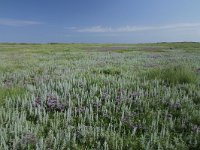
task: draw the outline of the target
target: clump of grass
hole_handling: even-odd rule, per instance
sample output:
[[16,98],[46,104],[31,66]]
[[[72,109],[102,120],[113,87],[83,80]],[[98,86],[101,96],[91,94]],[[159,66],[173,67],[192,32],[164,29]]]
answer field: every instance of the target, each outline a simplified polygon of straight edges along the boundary
[[108,68],[104,69],[98,70],[93,70],[93,73],[98,73],[108,75],[112,75],[112,76],[116,75],[120,75],[121,73],[121,71],[119,69],[115,68]]
[[10,67],[4,66],[0,66],[0,71],[1,73],[12,72],[12,69]]
[[121,71],[120,73],[120,70],[112,68],[110,69],[104,69],[99,72],[107,75],[120,75]]
[[6,97],[10,97],[23,96],[24,95],[26,90],[24,88],[18,87],[13,87],[11,88],[0,88],[0,107],[5,101]]
[[197,81],[197,77],[194,71],[188,66],[179,65],[177,66],[170,66],[166,68],[157,68],[152,70],[147,73],[147,78],[150,79],[160,79],[167,83],[172,84],[180,84],[191,83],[195,83]]

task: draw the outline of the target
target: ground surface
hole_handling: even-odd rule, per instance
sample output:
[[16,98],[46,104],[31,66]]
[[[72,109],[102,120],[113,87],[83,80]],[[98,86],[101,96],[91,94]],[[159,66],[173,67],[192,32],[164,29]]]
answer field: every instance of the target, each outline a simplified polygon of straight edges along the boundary
[[68,149],[182,149],[200,149],[200,43],[166,43],[130,45],[126,44],[58,44],[54,43],[48,44],[6,44],[1,43],[0,49],[0,149],[32,149],[45,150],[49,148],[55,150]]

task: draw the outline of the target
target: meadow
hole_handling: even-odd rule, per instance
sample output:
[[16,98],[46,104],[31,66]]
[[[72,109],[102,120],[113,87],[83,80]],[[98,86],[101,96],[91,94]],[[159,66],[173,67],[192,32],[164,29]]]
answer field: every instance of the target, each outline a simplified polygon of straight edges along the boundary
[[200,150],[200,43],[188,43],[181,43],[130,44],[73,44],[51,43],[47,44],[5,43],[0,43],[0,150],[42,150],[93,149],[118,150],[122,149],[139,150],[154,150],[158,149],[169,150]]

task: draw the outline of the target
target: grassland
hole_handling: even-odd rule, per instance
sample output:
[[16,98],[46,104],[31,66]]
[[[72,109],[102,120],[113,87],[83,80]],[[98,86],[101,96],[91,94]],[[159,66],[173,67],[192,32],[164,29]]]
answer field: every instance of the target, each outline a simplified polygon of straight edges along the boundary
[[118,149],[145,150],[163,149],[176,150],[200,150],[200,43],[173,43],[139,44],[132,45],[124,44],[58,44],[54,43],[46,44],[14,44],[2,43],[0,46],[0,149],[5,150],[15,149],[20,150],[34,149],[41,150],[92,149],[105,149],[114,150]]

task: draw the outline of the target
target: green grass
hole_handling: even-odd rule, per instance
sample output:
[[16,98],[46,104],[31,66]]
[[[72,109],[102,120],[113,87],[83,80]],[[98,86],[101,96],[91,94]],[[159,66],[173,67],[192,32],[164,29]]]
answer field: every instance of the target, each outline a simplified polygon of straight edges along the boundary
[[185,65],[186,66],[180,65],[177,65],[173,66],[167,66],[164,68],[158,68],[151,70],[147,73],[147,78],[154,79],[159,79],[167,83],[172,84],[191,84],[197,82],[197,76],[194,70],[192,70],[189,66]]
[[37,149],[43,150],[50,149],[54,150],[61,149],[134,149],[148,150],[160,149],[179,150],[185,149],[200,150],[200,92],[200,77],[196,70],[200,67],[200,43],[192,43],[122,44],[68,44],[60,43],[38,44],[29,44],[1,43],[0,49],[0,149],[24,149],[28,150]]
[[24,88],[18,87],[4,87],[0,88],[0,105],[4,104],[6,101],[6,99],[15,97],[19,97],[17,96],[21,97],[25,94],[26,90]]
[[115,68],[106,68],[106,67],[103,69],[94,70],[91,72],[96,73],[97,73],[101,74],[115,76],[116,75],[120,75],[121,73],[121,72],[119,69]]

